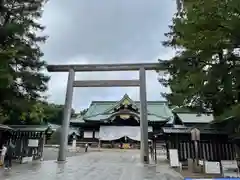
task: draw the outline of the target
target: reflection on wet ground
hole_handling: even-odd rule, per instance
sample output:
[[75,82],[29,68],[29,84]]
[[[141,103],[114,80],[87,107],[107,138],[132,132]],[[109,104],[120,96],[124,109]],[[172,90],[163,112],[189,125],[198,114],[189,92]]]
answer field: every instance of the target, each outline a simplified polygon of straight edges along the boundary
[[162,164],[158,166],[151,165],[147,166],[144,166],[139,163],[139,151],[116,152],[108,151],[106,152],[95,152],[89,153],[79,156],[69,157],[67,163],[58,163],[55,161],[51,161],[37,162],[29,164],[21,165],[15,165],[11,171],[1,170],[0,173],[0,179],[3,180],[78,180],[82,179],[87,180],[177,180],[182,179],[180,175],[173,170],[169,168],[167,164]]

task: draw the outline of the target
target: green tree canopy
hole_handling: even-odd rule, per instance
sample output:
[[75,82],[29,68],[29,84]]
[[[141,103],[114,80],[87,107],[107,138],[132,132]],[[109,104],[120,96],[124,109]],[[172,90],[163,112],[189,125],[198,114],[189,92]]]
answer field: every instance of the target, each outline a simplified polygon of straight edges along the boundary
[[[0,108],[1,120],[9,119],[11,117],[20,117],[24,119],[26,115],[31,116],[36,116],[33,114],[29,114],[33,108],[37,109],[38,107],[36,101],[42,98],[42,94],[47,88],[47,83],[49,79],[42,71],[46,65],[45,61],[42,60],[43,54],[39,46],[40,43],[44,43],[46,39],[46,36],[41,36],[37,33],[45,29],[38,21],[42,14],[42,8],[46,1],[44,0],[38,0],[34,1],[30,0],[9,0],[7,1],[1,1],[0,6],[1,19],[0,26],[0,85]],[[41,111],[40,109],[35,111]]]
[[215,117],[223,116],[225,112],[231,109],[236,112],[236,108],[239,107],[240,93],[240,60],[239,56],[240,34],[238,33],[240,25],[240,0],[228,0],[224,1],[214,0],[186,0],[182,12],[173,18],[173,23],[170,27],[170,32],[166,34],[168,40],[163,43],[166,46],[176,48],[178,52],[174,58],[169,61],[160,63],[165,65],[170,75],[170,79],[159,79],[166,86],[170,86],[172,92],[165,95],[172,105],[184,105],[192,107],[200,112],[213,111]]

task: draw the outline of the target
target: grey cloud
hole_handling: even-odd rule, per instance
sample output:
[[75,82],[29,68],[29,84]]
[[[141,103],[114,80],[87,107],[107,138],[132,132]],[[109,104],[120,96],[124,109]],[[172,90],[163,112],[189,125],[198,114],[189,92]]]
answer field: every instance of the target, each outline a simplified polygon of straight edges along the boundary
[[[45,10],[42,22],[47,27],[44,33],[50,36],[46,44],[42,48],[45,54],[44,59],[49,63],[59,63],[64,64],[79,63],[83,64],[92,63],[148,62],[156,62],[158,58],[167,59],[171,57],[174,53],[173,51],[162,47],[161,42],[164,38],[164,33],[168,31],[168,26],[175,10],[175,0],[120,0],[71,0],[65,1],[51,0],[45,8]],[[79,88],[74,90],[74,97],[73,108],[79,109],[87,107],[91,100],[119,100],[126,92],[134,99],[138,99],[138,88]],[[51,79],[49,83],[49,91],[47,92],[50,101],[58,103],[64,103],[67,80],[67,73],[51,73]],[[111,72],[107,73],[83,73],[77,74],[77,79],[132,79],[139,76],[137,73],[128,73]],[[157,81],[157,74],[153,72],[147,74],[148,100],[154,100],[161,99],[160,92],[168,90],[160,85]]]
[[86,57],[93,55],[102,61],[107,62],[105,61],[111,62],[120,61],[124,59],[132,59],[135,61],[144,61],[152,59],[162,50],[161,41],[164,37],[162,33],[167,32],[170,21],[175,10],[175,4],[173,0],[153,0],[149,1],[145,0],[123,0],[119,1],[115,0],[90,0],[88,1],[84,0],[72,1],[74,0],[65,1],[51,0],[45,9],[43,20],[47,27],[46,32],[50,34],[49,42],[44,47],[44,49],[48,62],[64,62],[68,59],[81,54]]

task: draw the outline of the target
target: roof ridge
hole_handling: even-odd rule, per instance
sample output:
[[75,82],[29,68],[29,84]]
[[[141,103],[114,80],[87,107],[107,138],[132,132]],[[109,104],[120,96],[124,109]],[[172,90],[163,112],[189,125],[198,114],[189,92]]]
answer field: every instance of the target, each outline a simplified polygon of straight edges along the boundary
[[128,100],[133,104],[136,106],[137,106],[135,102],[126,94],[124,94],[124,96],[112,106],[104,111],[104,113],[111,111],[113,109],[120,104],[125,100],[127,99]]

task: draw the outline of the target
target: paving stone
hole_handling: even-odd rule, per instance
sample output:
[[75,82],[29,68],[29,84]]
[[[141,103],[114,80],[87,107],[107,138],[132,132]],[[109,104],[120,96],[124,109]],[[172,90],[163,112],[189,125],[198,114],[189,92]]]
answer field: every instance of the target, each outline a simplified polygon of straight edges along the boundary
[[0,179],[3,180],[70,180],[82,180],[80,179],[89,180],[181,180],[182,178],[178,173],[173,170],[169,168],[167,164],[162,164],[157,166],[153,165],[142,165],[139,161],[139,151],[130,151],[118,152],[114,151],[100,152],[93,152],[87,153],[81,156],[69,157],[67,163],[58,163],[55,161],[47,161],[22,165],[15,165],[11,171],[1,170],[0,172]]

